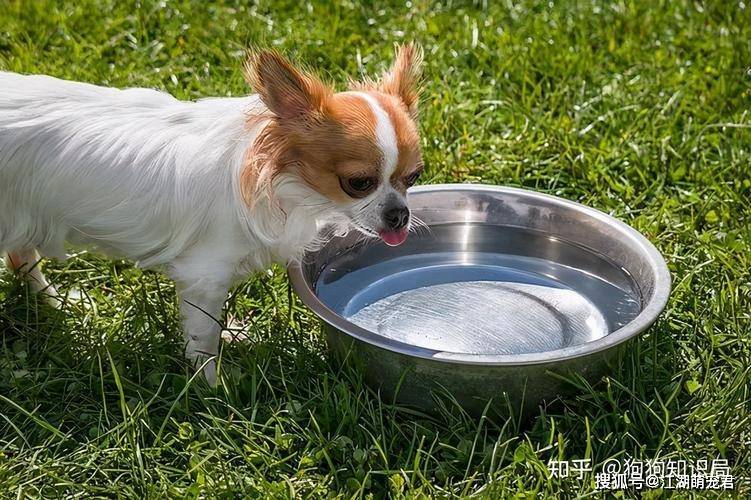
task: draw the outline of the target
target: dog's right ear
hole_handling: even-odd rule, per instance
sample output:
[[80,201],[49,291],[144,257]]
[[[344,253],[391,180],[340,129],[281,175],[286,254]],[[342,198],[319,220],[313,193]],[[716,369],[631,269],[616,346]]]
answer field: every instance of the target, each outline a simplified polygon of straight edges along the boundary
[[274,114],[283,119],[292,119],[301,118],[322,110],[325,102],[332,93],[331,89],[315,76],[297,69],[286,59],[276,51],[264,50],[251,53],[245,66],[245,77],[254,90],[259,93],[264,103]]

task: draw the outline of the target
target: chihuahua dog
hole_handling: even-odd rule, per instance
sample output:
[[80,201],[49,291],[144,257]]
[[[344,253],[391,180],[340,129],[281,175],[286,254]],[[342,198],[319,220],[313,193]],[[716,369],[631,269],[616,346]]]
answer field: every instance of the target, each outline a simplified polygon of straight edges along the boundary
[[161,91],[136,88],[121,90],[39,76],[0,72],[0,251],[6,253],[9,267],[27,278],[33,290],[45,293],[53,303],[61,300],[38,267],[39,256],[65,258],[65,242],[93,247],[109,256],[132,259],[142,266],[163,269],[175,282],[180,304],[187,358],[200,367],[210,384],[216,383],[216,364],[222,326],[217,321],[231,286],[254,271],[297,258],[332,235],[355,230],[393,246],[404,242],[412,223],[405,190],[415,182],[423,169],[417,123],[418,89],[422,53],[416,45],[398,47],[393,65],[380,79],[351,83],[348,91],[337,92],[310,73],[296,67],[275,51],[255,51],[246,65],[246,78],[257,94],[238,98],[209,98],[192,102],[180,101]]

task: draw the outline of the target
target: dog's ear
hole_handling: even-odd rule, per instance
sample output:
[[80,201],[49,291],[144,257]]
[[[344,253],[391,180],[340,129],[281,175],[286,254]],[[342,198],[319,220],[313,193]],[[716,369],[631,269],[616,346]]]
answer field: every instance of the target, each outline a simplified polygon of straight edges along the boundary
[[252,52],[249,56],[245,66],[245,77],[254,90],[260,94],[261,98],[271,112],[283,119],[291,119],[300,118],[314,113],[321,110],[326,100],[331,95],[331,90],[315,76],[295,68],[290,62],[277,52],[269,50]]
[[416,118],[420,92],[420,83],[422,72],[422,65],[423,53],[421,47],[413,42],[397,46],[395,58],[391,68],[383,75],[378,85],[379,90],[400,98],[407,108],[412,116]]

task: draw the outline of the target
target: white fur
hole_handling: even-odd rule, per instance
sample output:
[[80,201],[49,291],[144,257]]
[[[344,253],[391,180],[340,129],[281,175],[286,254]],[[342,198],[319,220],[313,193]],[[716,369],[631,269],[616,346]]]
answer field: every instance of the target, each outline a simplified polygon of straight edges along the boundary
[[376,119],[376,141],[382,154],[381,177],[377,190],[357,204],[357,213],[353,218],[358,227],[366,229],[362,232],[369,233],[368,229],[381,225],[382,215],[384,208],[395,203],[406,205],[406,198],[394,188],[390,181],[398,163],[398,144],[394,125],[391,119],[375,97],[365,92],[352,92],[367,102]]
[[382,107],[374,97],[364,92],[358,92],[356,93],[368,103],[376,119],[376,139],[383,156],[382,174],[383,180],[388,181],[396,168],[398,159],[398,150],[396,132],[393,124],[388,114]]
[[[339,218],[331,202],[291,175],[280,175],[273,187],[275,204],[266,199],[257,200],[251,213],[243,202],[238,184],[244,155],[267,122],[267,110],[258,97],[202,99],[196,102],[182,102],[165,93],[146,89],[119,90],[41,76],[24,76],[0,71],[0,251],[25,251],[38,248],[44,256],[65,257],[64,245],[66,241],[94,246],[108,255],[128,257],[147,267],[160,266],[176,281],[181,302],[188,356],[199,361],[217,353],[220,329],[217,321],[230,285],[252,270],[297,257],[314,240],[321,225]],[[210,361],[206,373],[210,380],[214,373]]]

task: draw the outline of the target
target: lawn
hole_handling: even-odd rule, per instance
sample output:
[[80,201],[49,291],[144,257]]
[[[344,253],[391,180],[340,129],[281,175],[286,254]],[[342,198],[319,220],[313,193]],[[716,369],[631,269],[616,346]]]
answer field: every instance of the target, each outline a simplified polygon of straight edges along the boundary
[[0,0],[0,70],[37,73],[119,87],[154,86],[184,99],[249,93],[241,72],[246,46],[275,46],[343,88],[348,75],[375,75],[388,65],[395,41],[418,40],[426,51],[421,127],[427,173],[420,182],[480,182],[529,188],[579,201],[614,215],[647,235],[667,258],[675,286],[665,314],[624,353],[620,369],[598,383],[542,408],[528,421],[471,417],[452,405],[438,415],[426,415],[382,401],[356,370],[328,356],[316,318],[293,296],[282,267],[256,275],[232,293],[226,311],[248,326],[249,340],[223,346],[224,384],[214,391],[190,375],[181,357],[176,301],[171,283],[161,274],[74,250],[68,261],[44,263],[49,276],[62,290],[79,289],[83,298],[59,312],[47,308],[7,271],[0,269],[0,497],[354,497],[475,495],[486,498],[590,495],[595,489],[595,476],[552,478],[546,466],[549,460],[591,459],[596,469],[608,459],[727,460],[736,478],[735,496],[751,495],[751,20],[751,6],[741,2],[645,1],[396,2],[263,2],[120,1],[90,0],[64,2]]

